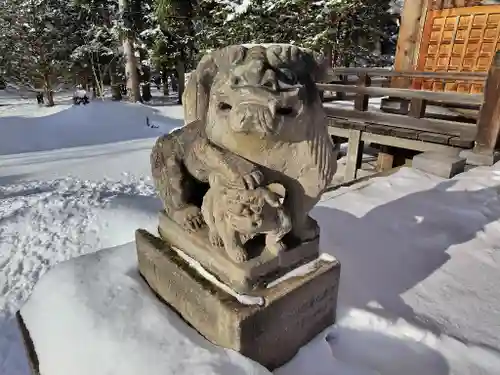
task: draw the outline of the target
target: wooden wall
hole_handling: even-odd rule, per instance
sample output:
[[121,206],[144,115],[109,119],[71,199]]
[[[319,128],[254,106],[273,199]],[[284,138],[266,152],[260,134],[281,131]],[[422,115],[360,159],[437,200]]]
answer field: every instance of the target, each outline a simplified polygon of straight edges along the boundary
[[[395,70],[404,70],[439,71],[460,72],[487,72],[491,63],[495,52],[500,49],[500,1],[494,1],[497,5],[491,5],[492,0],[406,0],[403,9],[395,61]],[[452,91],[478,93],[483,91],[483,83],[440,82],[428,80],[424,81],[413,82],[413,87],[436,91]],[[400,80],[392,85],[399,87],[408,87],[409,82]]]

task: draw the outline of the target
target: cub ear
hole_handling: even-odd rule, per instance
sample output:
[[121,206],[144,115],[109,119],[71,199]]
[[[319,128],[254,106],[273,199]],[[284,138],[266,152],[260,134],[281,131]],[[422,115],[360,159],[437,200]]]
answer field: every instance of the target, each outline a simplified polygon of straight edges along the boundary
[[285,198],[286,193],[286,189],[285,188],[282,184],[276,183],[272,183],[266,186],[266,187],[268,190],[282,198]]

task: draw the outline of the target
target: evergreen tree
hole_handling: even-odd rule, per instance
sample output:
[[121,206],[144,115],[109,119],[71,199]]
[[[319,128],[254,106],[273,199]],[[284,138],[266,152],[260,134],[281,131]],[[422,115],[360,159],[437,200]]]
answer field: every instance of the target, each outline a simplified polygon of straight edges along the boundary
[[70,56],[73,48],[77,42],[75,35],[78,26],[79,12],[70,2],[63,0],[10,0],[1,6],[0,15],[0,31],[2,38],[0,49],[3,56],[0,69],[3,73],[6,81],[35,90],[41,90],[45,91],[46,104],[50,106],[54,105],[53,96],[54,87],[71,81],[70,67],[71,69]]
[[153,56],[157,65],[161,65],[163,69],[174,68],[177,74],[178,84],[179,103],[181,102],[184,89],[185,74],[186,70],[192,67],[196,52],[195,23],[199,9],[197,0],[155,0],[154,6],[157,25],[154,35],[154,41]]
[[81,76],[80,83],[87,85],[90,77],[91,79],[94,92],[98,95],[102,95],[104,82],[109,78],[112,88],[112,94],[114,99],[121,99],[120,91],[118,86],[117,77],[121,75],[121,69],[118,68],[123,62],[122,55],[120,51],[120,35],[118,25],[118,2],[115,0],[77,0],[76,5],[80,7],[82,16],[78,31],[79,45],[72,51],[72,59],[74,63],[74,73]]
[[[203,27],[197,36],[205,48],[209,49],[223,45],[239,43],[261,43],[265,42],[292,43],[322,51],[331,57],[333,63],[340,65],[348,65],[353,62],[361,63],[380,64],[384,61],[374,56],[372,51],[377,49],[377,45],[382,39],[391,37],[383,32],[389,31],[386,26],[392,22],[388,12],[391,4],[391,0],[250,0],[203,0],[202,5],[210,15],[203,19]],[[365,57],[365,62],[359,58]]]

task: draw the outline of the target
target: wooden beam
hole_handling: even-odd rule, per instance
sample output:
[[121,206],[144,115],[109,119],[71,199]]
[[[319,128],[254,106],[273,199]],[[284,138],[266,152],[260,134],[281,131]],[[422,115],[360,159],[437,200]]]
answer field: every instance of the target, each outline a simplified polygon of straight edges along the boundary
[[388,96],[396,98],[410,99],[419,99],[439,103],[455,105],[456,104],[466,104],[472,106],[478,106],[482,104],[484,100],[484,94],[469,94],[453,92],[438,92],[422,90],[402,89],[395,88],[375,87],[357,86],[333,84],[325,84],[320,86],[321,90],[328,91],[361,94],[367,95],[373,97],[379,97]]
[[[374,134],[367,132],[362,132],[361,137],[361,141],[368,143],[372,143],[396,147],[406,149],[424,152],[428,151],[441,152],[454,152],[452,151],[458,148],[445,145],[421,141],[420,140],[406,139],[393,136]],[[328,129],[330,135],[346,138],[349,138],[350,129],[337,128],[330,126]]]
[[484,102],[480,110],[477,128],[477,133],[475,143],[474,152],[492,154],[497,147],[500,133],[500,51],[497,51],[493,59],[493,61],[488,73],[488,76],[484,90]]
[[[377,68],[347,67],[333,68],[334,73],[340,75],[348,75],[358,76],[362,74],[367,74],[371,77],[403,77],[420,78],[435,79],[455,81],[455,80],[462,81],[473,81],[484,82],[487,77],[487,73],[483,72],[448,72],[442,71],[438,72],[426,71],[404,70],[397,70],[399,71]],[[321,83],[316,84],[319,86],[324,85]],[[352,80],[348,82],[356,82],[356,80]]]
[[476,126],[472,124],[462,123],[452,121],[438,120],[423,118],[419,119],[408,116],[395,114],[372,112],[369,111],[365,112],[359,111],[325,106],[324,109],[328,117],[344,119],[354,121],[402,128],[428,132],[473,139],[476,134]]

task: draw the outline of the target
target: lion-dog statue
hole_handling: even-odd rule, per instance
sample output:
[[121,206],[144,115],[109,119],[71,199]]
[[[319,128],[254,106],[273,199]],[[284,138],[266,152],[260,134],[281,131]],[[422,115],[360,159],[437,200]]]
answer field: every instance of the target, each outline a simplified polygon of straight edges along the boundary
[[337,148],[328,134],[326,115],[315,83],[326,79],[328,68],[319,55],[295,45],[276,45],[246,47],[241,45],[225,47],[205,55],[189,78],[183,98],[185,126],[158,139],[151,153],[152,174],[167,216],[188,231],[196,231],[205,225],[201,209],[203,198],[209,187],[209,176],[214,172],[227,187],[251,190],[274,183],[281,184],[286,190],[283,206],[293,225],[289,234],[299,243],[315,239],[319,234],[319,226],[308,214],[332,180],[337,168]]

